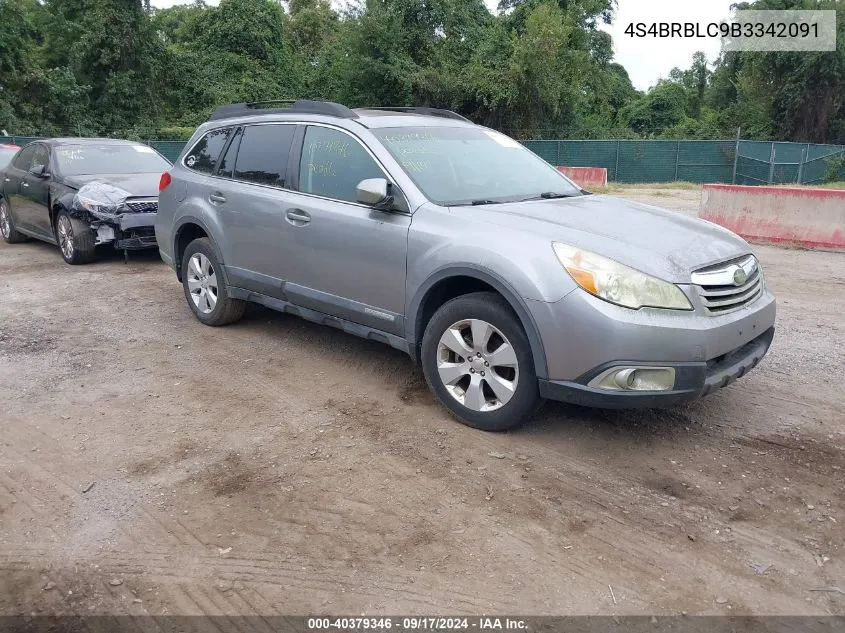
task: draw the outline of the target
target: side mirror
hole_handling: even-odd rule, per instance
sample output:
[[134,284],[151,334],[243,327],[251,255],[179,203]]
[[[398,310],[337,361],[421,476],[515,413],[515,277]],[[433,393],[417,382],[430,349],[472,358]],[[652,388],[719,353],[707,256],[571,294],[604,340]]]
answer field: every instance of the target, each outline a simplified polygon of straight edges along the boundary
[[34,176],[40,178],[46,177],[49,174],[46,174],[46,167],[43,165],[34,165],[29,169],[29,173]]
[[362,180],[357,186],[356,193],[357,202],[382,210],[388,210],[392,208],[394,198],[390,193],[390,184],[385,178],[375,178]]

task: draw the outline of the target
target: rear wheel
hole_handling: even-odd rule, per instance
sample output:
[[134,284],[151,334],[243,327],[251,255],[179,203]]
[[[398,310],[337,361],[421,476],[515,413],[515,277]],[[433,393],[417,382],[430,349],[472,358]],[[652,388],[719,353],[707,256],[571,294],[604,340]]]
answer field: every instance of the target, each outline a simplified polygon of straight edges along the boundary
[[502,431],[519,425],[533,414],[541,402],[529,342],[517,317],[504,299],[496,293],[484,292],[461,296],[446,303],[432,317],[423,336],[421,355],[423,371],[429,385],[439,400],[463,423],[483,430]]
[[218,326],[230,324],[242,318],[247,302],[229,297],[219,261],[208,238],[200,238],[191,242],[185,250],[182,261],[183,289],[188,303],[198,320],[207,325]]
[[7,243],[14,244],[26,241],[26,236],[20,233],[15,229],[9,208],[4,200],[0,200],[0,234]]
[[93,232],[89,227],[79,220],[70,216],[64,209],[57,214],[55,230],[57,241],[64,259],[68,264],[76,265],[89,263],[95,259],[96,255],[95,237]]

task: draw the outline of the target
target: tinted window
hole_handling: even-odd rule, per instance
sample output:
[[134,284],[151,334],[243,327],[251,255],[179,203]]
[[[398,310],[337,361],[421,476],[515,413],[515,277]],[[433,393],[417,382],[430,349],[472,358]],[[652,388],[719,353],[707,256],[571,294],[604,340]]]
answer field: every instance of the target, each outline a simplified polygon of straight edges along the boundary
[[30,145],[22,150],[14,161],[13,166],[18,169],[28,171],[32,163],[32,159],[36,149],[36,145]]
[[350,135],[333,129],[313,126],[307,128],[300,164],[299,188],[302,192],[314,194],[334,199],[354,202],[357,198],[356,191],[357,185],[364,179],[386,177],[375,161],[358,141]]
[[101,144],[67,145],[55,147],[53,151],[57,168],[64,175],[132,174],[137,173],[160,173],[169,169],[170,163],[150,147],[142,144],[118,143],[105,143]]
[[220,160],[217,175],[225,177],[231,177],[233,170],[242,134],[242,130],[238,128],[232,141],[229,145],[224,155]]
[[30,168],[37,166],[42,166],[47,170],[49,159],[49,155],[47,149],[44,145],[38,145],[35,150],[33,154],[32,162]]
[[225,128],[211,131],[204,136],[199,141],[185,158],[185,165],[193,170],[209,174],[213,172],[230,133],[232,128]]
[[286,169],[293,137],[296,129],[296,125],[260,125],[245,127],[237,155],[237,161],[234,175],[235,179],[279,187],[286,187]]

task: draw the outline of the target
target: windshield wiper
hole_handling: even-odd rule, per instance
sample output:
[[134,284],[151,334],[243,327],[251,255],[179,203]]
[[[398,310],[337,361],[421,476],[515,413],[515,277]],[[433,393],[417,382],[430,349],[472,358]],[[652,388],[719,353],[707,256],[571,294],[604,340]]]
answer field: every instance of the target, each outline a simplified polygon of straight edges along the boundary
[[529,197],[520,201],[540,200],[541,199],[546,200],[551,199],[555,199],[573,197],[577,197],[583,194],[578,193],[570,193],[548,192],[543,192],[536,196]]
[[473,206],[487,205],[492,204],[499,204],[502,202],[488,199],[475,199],[477,200],[472,200],[470,204]]

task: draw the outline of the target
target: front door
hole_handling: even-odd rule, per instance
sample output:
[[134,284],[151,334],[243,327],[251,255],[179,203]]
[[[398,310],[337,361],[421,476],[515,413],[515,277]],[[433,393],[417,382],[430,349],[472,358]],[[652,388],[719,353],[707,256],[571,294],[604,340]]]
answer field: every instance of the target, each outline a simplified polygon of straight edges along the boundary
[[[19,215],[23,217],[26,226],[39,235],[50,239],[54,238],[49,211],[49,185],[50,165],[49,154],[47,146],[39,143],[36,147],[29,170],[22,176],[19,190],[21,202]],[[30,172],[36,169],[43,169],[43,175],[37,176]]]
[[291,194],[290,204],[285,210],[284,221],[293,236],[285,253],[287,275],[286,294],[292,302],[397,335],[403,334],[407,245],[411,216],[407,213],[376,210],[356,202],[356,189],[361,180],[372,178],[391,179],[359,139],[344,130],[322,125],[309,125],[306,129],[297,171],[297,194]]

